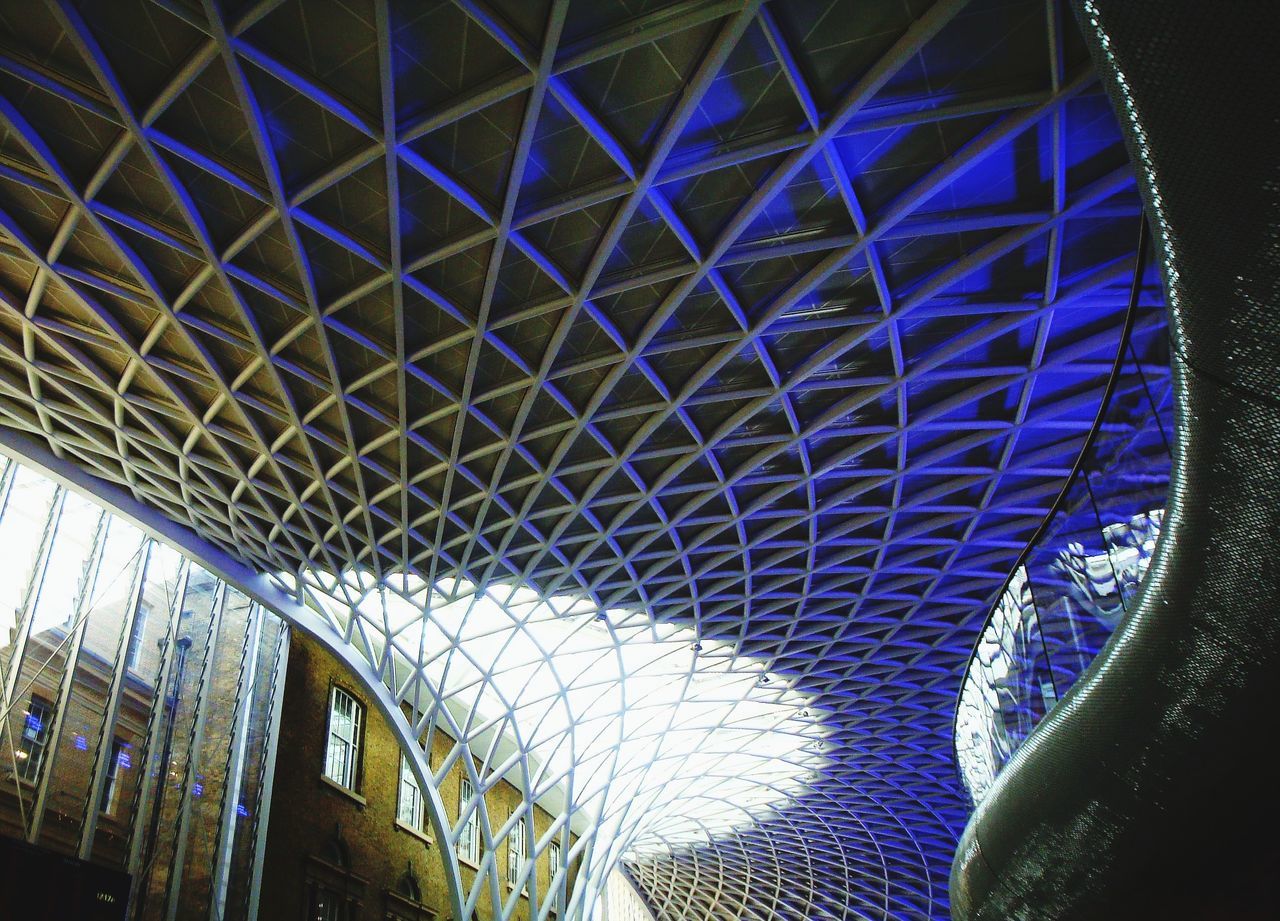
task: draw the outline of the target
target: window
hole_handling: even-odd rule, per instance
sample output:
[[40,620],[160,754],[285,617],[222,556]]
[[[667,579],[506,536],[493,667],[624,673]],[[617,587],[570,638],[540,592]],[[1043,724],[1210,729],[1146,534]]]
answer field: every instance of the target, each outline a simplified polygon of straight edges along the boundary
[[121,738],[117,737],[113,740],[110,758],[107,765],[107,779],[100,804],[100,813],[111,814],[114,810],[118,787],[119,773],[120,769],[129,770],[131,763],[128,744]]
[[405,898],[415,902],[421,903],[422,899],[421,887],[419,882],[410,865],[406,873],[402,875],[398,883],[397,888],[398,893]]
[[[478,865],[480,854],[480,840],[478,814],[478,808],[473,810],[467,815],[458,842],[458,855],[464,860],[474,865]],[[459,808],[460,815],[466,812],[469,803],[475,796],[473,785],[469,778],[463,777],[460,781]]]
[[341,894],[322,887],[318,887],[313,890],[308,915],[308,920],[321,921],[347,921],[351,916],[347,901]]
[[328,741],[324,773],[326,777],[348,790],[355,791],[356,787],[361,739],[363,708],[349,693],[336,686],[332,689],[329,720]]
[[395,888],[384,890],[385,910],[382,921],[436,921],[436,913],[422,902],[423,897],[422,888],[411,863],[407,870],[400,878]]
[[319,853],[307,855],[304,860],[306,921],[350,921],[362,917],[362,902],[364,891],[364,881],[352,872],[349,846],[341,834],[340,827],[335,827],[334,833]]
[[549,843],[547,852],[548,856],[549,869],[548,878],[553,879],[560,866],[561,860],[561,844],[557,841],[553,841]]
[[35,782],[39,775],[48,742],[53,714],[52,704],[43,698],[33,695],[28,706],[23,725],[17,755],[18,761],[17,774],[24,781]]
[[149,613],[148,606],[144,603],[138,606],[135,617],[132,634],[130,638],[126,654],[126,667],[129,671],[138,672],[143,639]]
[[515,828],[508,837],[508,848],[507,881],[509,886],[515,886],[518,882],[526,854],[526,819],[522,816],[518,821]]
[[397,820],[402,824],[418,831],[423,830],[423,796],[417,780],[412,771],[408,758],[402,752],[400,764],[400,776]]

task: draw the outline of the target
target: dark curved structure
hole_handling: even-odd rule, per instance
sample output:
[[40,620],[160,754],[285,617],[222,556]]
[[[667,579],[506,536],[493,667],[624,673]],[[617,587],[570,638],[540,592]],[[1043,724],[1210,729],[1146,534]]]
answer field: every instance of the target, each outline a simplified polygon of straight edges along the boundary
[[1273,101],[1280,77],[1275,49],[1280,43],[1280,16],[1270,4],[1135,3],[1086,0],[1075,7],[1126,133],[1158,244],[1169,302],[1179,403],[1178,438],[1165,530],[1137,609],[1093,666],[1009,763],[965,831],[952,871],[953,918],[1280,918],[1280,853],[1274,839],[1280,807],[1275,760],[1276,699],[1280,697],[1280,473],[1280,310],[1280,115]]
[[[1167,326],[1151,329],[1163,348],[1155,365],[1144,368],[1127,325],[1105,393],[1084,447],[1058,497],[1018,559],[973,648],[956,705],[955,736],[957,770],[973,805],[979,805],[1003,768],[1032,731],[1103,650],[1115,629],[1133,610],[1161,528],[1171,472],[1175,401],[1169,363]],[[1130,296],[1130,317],[1137,320],[1143,287],[1162,288],[1158,267],[1151,258],[1145,220],[1139,231],[1139,255]]]

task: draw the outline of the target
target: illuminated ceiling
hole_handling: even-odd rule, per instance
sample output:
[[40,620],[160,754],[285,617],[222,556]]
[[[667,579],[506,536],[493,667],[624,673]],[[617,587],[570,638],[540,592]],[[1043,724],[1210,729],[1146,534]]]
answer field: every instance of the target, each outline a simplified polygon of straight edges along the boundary
[[[338,578],[311,571],[303,581],[306,599],[371,662],[385,661],[390,684],[410,706],[424,733],[443,726],[457,743],[449,751],[483,756],[486,776],[517,775],[528,799],[565,816],[573,829],[636,854],[651,853],[751,825],[755,818],[799,795],[826,766],[824,731],[810,700],[725,642],[700,640],[691,627],[656,622],[639,610],[602,610],[584,599],[553,595],[544,599],[530,589],[494,583],[482,591],[460,579],[430,590],[415,576],[388,587],[365,571]],[[453,768],[448,757],[433,766],[440,780]]]
[[[1077,455],[1111,365],[1127,298],[1139,206],[1119,134],[1067,13],[1052,2],[625,2],[526,0],[206,3],[172,0],[4,3],[0,37],[0,419],[267,573],[365,573],[390,583],[515,585],[609,609],[637,611],[751,662],[806,699],[824,728],[826,766],[783,808],[701,846],[635,856],[627,868],[658,917],[946,917],[946,870],[966,810],[952,756],[952,719],[962,671],[986,612]],[[1140,347],[1157,341],[1162,314],[1152,293],[1137,324]]]

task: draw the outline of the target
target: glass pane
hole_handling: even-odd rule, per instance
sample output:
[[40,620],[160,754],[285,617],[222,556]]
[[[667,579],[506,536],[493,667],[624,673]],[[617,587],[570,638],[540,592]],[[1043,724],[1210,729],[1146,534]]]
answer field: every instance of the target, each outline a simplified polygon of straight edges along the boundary
[[284,678],[276,669],[280,644],[288,642],[287,630],[277,617],[265,613],[256,651],[257,664],[251,693],[239,796],[233,807],[236,812],[225,915],[227,919],[244,918],[251,881],[258,814],[262,804],[259,800],[263,788],[265,757],[276,683]]
[[162,918],[176,843],[182,799],[194,794],[194,781],[188,789],[188,761],[201,679],[206,663],[217,580],[205,570],[191,566],[178,623],[173,672],[165,693],[159,735],[160,749],[149,756],[150,769],[157,780],[153,813],[149,818],[143,852],[146,871],[140,883],[138,917],[144,921]]
[[124,657],[133,656],[133,666],[129,667],[123,686],[115,733],[127,741],[126,756],[119,764],[117,778],[117,808],[113,814],[99,817],[93,845],[93,860],[122,869],[128,862],[130,834],[146,836],[145,821],[136,815],[148,756],[147,744],[152,708],[160,704],[156,688],[161,661],[161,651],[166,641],[178,587],[181,559],[177,551],[149,540],[140,602]]
[[[0,675],[6,681],[21,663],[12,661],[23,645],[22,624],[23,614],[46,532],[51,535],[57,493],[52,482],[15,465],[9,465],[0,481],[0,558],[6,561],[7,578],[0,580]],[[19,838],[24,836],[26,827],[22,819],[22,809],[30,809],[32,793],[18,784],[16,773],[24,770],[14,764],[16,771],[0,771],[0,833]],[[30,690],[18,683],[8,717],[0,724],[5,736],[1,744],[21,749],[20,740],[26,727],[26,713]],[[5,764],[13,764],[6,756]]]
[[[83,602],[84,632],[69,699],[64,703],[65,715],[50,778],[46,812],[41,832],[41,843],[67,853],[75,852],[93,793],[93,773],[103,735],[109,700],[107,696],[113,679],[136,574],[142,560],[143,534],[123,519],[111,519],[107,525],[100,558],[88,583],[87,596]],[[139,740],[130,738],[131,747]],[[111,737],[104,744],[111,747]]]
[[[2,725],[22,767],[4,771],[0,783],[0,833],[22,839],[39,819],[39,843],[59,853],[76,854],[83,829],[94,823],[89,849],[93,863],[136,871],[133,918],[162,918],[172,890],[177,917],[209,916],[214,870],[225,857],[233,875],[226,905],[211,906],[216,917],[243,919],[255,843],[254,822],[264,781],[264,746],[270,733],[279,654],[288,634],[278,618],[263,614],[260,629],[251,629],[253,605],[241,594],[226,591],[219,632],[212,631],[215,600],[225,596],[221,582],[123,520],[110,517],[92,501],[56,488],[52,482],[0,457],[0,555],[7,577],[0,581],[0,664],[14,703]],[[178,844],[185,847],[181,888],[171,886]],[[44,784],[46,812],[33,814],[38,782]],[[359,738],[359,712],[350,708],[351,738]],[[233,841],[219,842],[224,825],[237,829]]]
[[234,736],[243,696],[241,664],[249,641],[251,601],[238,591],[227,588],[216,648],[212,651],[201,742],[192,787],[188,794],[188,831],[177,917],[194,917],[208,909],[211,892],[212,873],[217,861],[221,819]]
[[[73,627],[82,594],[86,592],[92,580],[91,558],[104,520],[103,511],[79,497],[64,492],[55,504],[53,529],[43,533],[50,540],[43,564],[37,563],[30,602],[32,611],[30,630],[18,668],[15,699],[20,700],[32,694],[48,701],[49,715],[41,729],[41,739],[28,738],[29,750],[19,747],[19,776],[31,786],[25,793],[28,831],[33,828],[37,817],[32,809],[43,774],[54,769],[63,749],[53,744],[53,736],[61,732],[56,724],[59,710],[70,711],[72,720],[79,717],[78,709],[64,698],[62,686],[74,640]],[[73,836],[78,825],[78,806],[59,797],[53,808],[77,814],[75,825],[60,824],[64,837]]]
[[14,467],[3,507],[0,511],[0,558],[5,561],[6,578],[0,580],[0,649],[4,650],[3,662],[7,665],[18,620],[41,545],[41,537],[48,525],[56,488],[50,480],[21,467]]

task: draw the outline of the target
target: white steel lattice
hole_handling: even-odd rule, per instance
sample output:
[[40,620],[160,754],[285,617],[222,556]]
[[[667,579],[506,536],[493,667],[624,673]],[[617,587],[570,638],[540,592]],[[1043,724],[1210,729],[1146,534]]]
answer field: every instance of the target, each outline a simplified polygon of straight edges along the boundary
[[[967,805],[954,776],[951,715],[977,628],[1077,454],[1112,361],[1127,297],[1139,207],[1122,143],[1071,23],[1057,2],[472,0],[433,4],[393,0],[106,0],[0,4],[0,421],[62,465],[120,487],[117,504],[178,523],[204,556],[278,579],[274,607],[328,644],[371,688],[403,742],[443,726],[478,791],[501,776],[557,815],[564,873],[529,895],[541,917],[591,912],[621,861],[657,917],[945,917],[946,869]],[[477,796],[482,872],[465,892],[452,849],[440,848],[456,911],[466,918],[481,898],[509,917],[520,901],[496,855],[519,818],[488,815]],[[1134,338],[1140,361],[1159,346],[1159,296],[1144,292]],[[413,766],[441,840],[458,840],[419,749]],[[650,709],[625,696],[633,684],[662,699]]]

